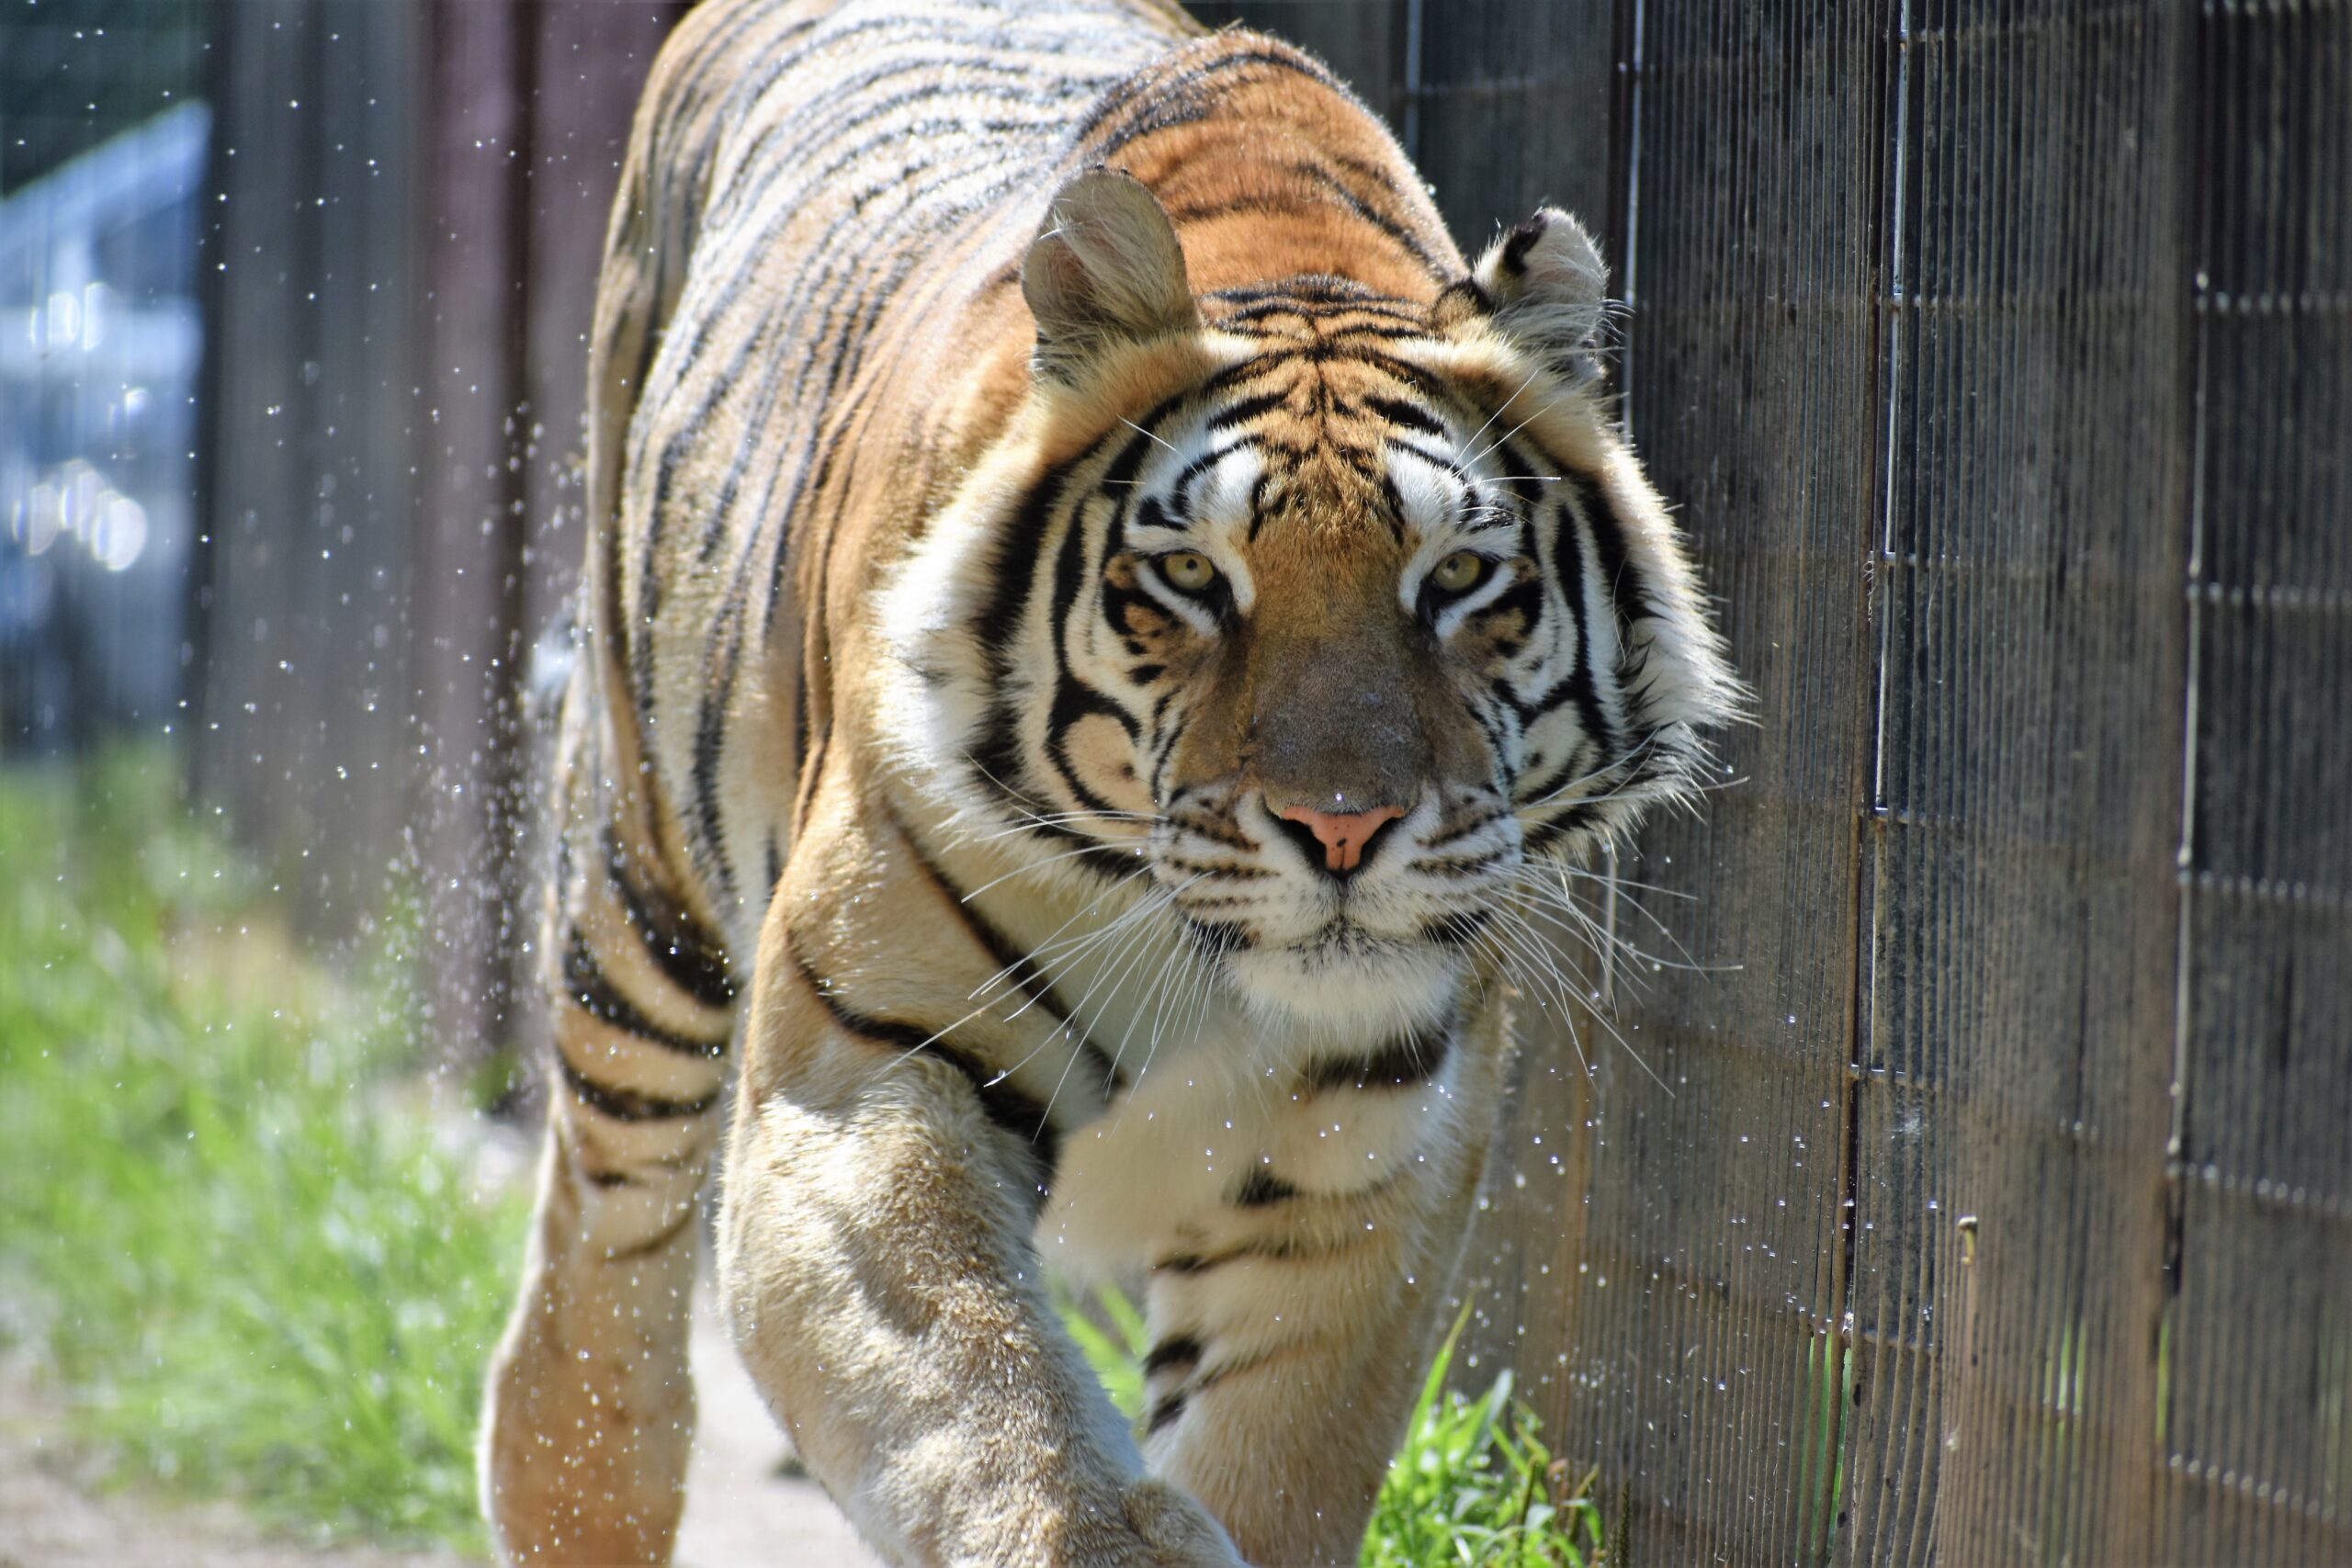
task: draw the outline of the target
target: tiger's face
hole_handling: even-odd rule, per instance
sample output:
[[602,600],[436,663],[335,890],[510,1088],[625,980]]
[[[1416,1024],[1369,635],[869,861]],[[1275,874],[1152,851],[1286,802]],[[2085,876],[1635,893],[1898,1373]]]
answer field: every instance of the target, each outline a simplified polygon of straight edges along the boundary
[[[932,543],[894,597],[937,713],[926,751],[960,802],[1057,861],[1062,874],[1137,883],[1251,1011],[1341,1027],[1439,1024],[1471,975],[1512,958],[1509,911],[1531,902],[1563,921],[1543,882],[1690,780],[1700,727],[1723,718],[1732,688],[1664,515],[1590,389],[1597,288],[1568,341],[1515,338],[1509,310],[1532,276],[1599,265],[1573,221],[1547,213],[1430,305],[1380,298],[1339,279],[1315,277],[1164,308],[1199,312],[1171,337],[1195,354],[1191,375],[1062,378],[1040,346],[1051,399],[1091,401],[1085,437],[989,489]],[[1033,251],[1030,289],[1044,344],[1069,333]]]
[[1557,494],[1565,474],[1521,434],[1490,427],[1479,403],[1391,363],[1393,317],[1362,303],[1295,303],[1252,318],[1261,345],[1214,395],[1190,397],[1125,441],[1069,523],[1084,568],[1063,610],[1067,724],[1035,736],[1048,786],[1124,815],[1074,827],[1147,841],[1153,874],[1194,940],[1247,994],[1288,1011],[1429,1013],[1451,994],[1464,959],[1537,847],[1560,836],[1625,739],[1615,687],[1616,619],[1588,573],[1575,498]]

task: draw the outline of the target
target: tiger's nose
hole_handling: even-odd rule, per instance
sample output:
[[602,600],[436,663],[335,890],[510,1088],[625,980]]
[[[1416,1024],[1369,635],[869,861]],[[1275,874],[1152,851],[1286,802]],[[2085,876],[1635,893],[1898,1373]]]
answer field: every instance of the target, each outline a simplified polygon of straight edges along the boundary
[[1356,870],[1373,840],[1387,823],[1404,816],[1402,809],[1389,806],[1358,813],[1336,814],[1295,806],[1279,813],[1282,820],[1302,824],[1323,848],[1325,870],[1343,874]]

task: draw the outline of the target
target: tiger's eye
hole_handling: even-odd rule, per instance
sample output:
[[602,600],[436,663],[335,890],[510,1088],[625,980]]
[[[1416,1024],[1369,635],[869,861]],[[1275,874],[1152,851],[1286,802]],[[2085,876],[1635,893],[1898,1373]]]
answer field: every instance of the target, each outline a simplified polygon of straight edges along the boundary
[[1443,592],[1461,593],[1475,586],[1484,575],[1487,564],[1483,557],[1469,551],[1457,551],[1441,559],[1430,574],[1430,582]]
[[1185,593],[1198,593],[1207,589],[1216,578],[1216,569],[1205,556],[1198,552],[1183,551],[1159,557],[1157,563],[1161,574],[1171,586]]

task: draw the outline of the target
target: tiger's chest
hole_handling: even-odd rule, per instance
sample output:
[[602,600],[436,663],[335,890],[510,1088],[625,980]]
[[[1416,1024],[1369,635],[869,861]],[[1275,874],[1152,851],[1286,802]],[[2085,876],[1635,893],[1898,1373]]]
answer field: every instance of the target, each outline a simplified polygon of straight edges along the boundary
[[1272,1032],[1236,1010],[1212,1003],[1201,1026],[1162,1054],[1100,1118],[1073,1131],[1064,1142],[1054,1190],[1034,1234],[1047,1262],[1082,1277],[1101,1277],[1160,1261],[1138,1248],[1178,1249],[1206,1243],[1250,1212],[1297,1196],[1345,1201],[1374,1192],[1408,1167],[1428,1161],[1460,1135],[1465,1077],[1477,1073],[1494,1032],[1461,1024],[1409,1067],[1390,1043],[1375,1043],[1351,1052],[1348,1043]]

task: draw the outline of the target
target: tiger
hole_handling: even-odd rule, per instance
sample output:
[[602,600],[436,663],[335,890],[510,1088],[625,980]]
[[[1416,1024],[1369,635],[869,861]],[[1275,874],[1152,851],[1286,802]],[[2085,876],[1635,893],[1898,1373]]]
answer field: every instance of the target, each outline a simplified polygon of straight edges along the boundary
[[[1321,62],[1261,32],[1204,29],[1167,0],[704,0],[659,52],[633,126],[604,254],[589,353],[588,545],[549,800],[557,853],[540,947],[553,1036],[540,1182],[517,1305],[488,1373],[481,1480],[495,1544],[509,1562],[666,1562],[675,1540],[694,1417],[687,1318],[707,1228],[726,1327],[797,1454],[876,1551],[899,1564],[1292,1564],[1351,1562],[1439,1334],[1505,1093],[1512,1009],[1572,872],[1662,802],[1691,800],[1741,693],[1687,551],[1611,412],[1606,267],[1589,232],[1546,206],[1466,263],[1398,142]],[[1129,1281],[1148,1327],[1143,1416],[1121,1416],[1057,1313],[1050,1280]],[[701,1220],[726,1123],[723,1191]]]

